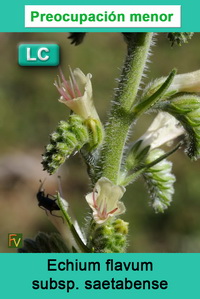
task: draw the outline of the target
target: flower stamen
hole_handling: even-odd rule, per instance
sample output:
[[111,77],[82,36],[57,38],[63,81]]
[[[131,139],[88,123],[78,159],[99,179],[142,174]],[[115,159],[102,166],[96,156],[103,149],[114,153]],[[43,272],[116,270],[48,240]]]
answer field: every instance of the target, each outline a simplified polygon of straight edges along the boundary
[[116,207],[116,208],[109,212],[107,213],[110,214],[115,213],[118,209],[118,207]]
[[70,71],[71,77],[70,79],[72,79],[73,83],[72,83],[74,88],[75,89],[73,90],[77,92],[77,96],[80,97],[82,96],[82,94],[80,90],[74,75],[70,67]]

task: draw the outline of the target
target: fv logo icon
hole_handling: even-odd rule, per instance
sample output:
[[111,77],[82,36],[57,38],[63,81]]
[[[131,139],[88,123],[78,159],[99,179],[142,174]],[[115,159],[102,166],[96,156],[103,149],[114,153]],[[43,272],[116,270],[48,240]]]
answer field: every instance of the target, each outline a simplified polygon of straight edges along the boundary
[[21,248],[22,246],[22,234],[20,233],[9,233],[8,236],[8,248]]

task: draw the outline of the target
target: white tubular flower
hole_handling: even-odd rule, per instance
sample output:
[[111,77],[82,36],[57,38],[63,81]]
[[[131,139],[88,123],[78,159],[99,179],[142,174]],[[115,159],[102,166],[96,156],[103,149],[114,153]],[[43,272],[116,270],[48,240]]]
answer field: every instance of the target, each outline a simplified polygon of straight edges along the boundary
[[[164,95],[163,94],[163,99],[166,97],[173,95],[180,92],[188,92],[195,93],[200,92],[200,70],[199,70],[192,72],[183,74],[179,74],[175,76],[171,84]],[[143,96],[143,100],[147,99],[149,97],[157,91],[165,81],[166,81],[167,77],[161,77],[150,83],[144,91]]]
[[107,178],[103,177],[97,181],[97,182],[93,191],[87,195],[86,196],[86,200],[93,211],[93,217],[96,223],[101,224],[108,220],[111,217],[113,217],[121,214],[125,212],[125,208],[124,204],[120,201],[125,191],[125,188],[121,186],[115,185],[109,180]]
[[58,90],[61,96],[58,100],[66,105],[75,113],[85,119],[91,118],[95,119],[99,119],[98,115],[94,106],[92,95],[92,86],[91,81],[92,75],[90,74],[85,75],[78,67],[73,72],[70,68],[70,74],[69,81],[66,80],[61,70],[60,71],[60,78],[58,75],[58,80],[54,84]]
[[176,119],[168,113],[166,112],[159,112],[150,126],[146,132],[140,139],[142,142],[140,148],[140,150],[150,145],[151,149],[151,150],[160,146],[176,138],[181,135],[185,133],[184,129]]
[[198,70],[193,72],[182,74],[176,75],[171,85],[168,90],[169,91],[184,92],[200,92],[200,70]]

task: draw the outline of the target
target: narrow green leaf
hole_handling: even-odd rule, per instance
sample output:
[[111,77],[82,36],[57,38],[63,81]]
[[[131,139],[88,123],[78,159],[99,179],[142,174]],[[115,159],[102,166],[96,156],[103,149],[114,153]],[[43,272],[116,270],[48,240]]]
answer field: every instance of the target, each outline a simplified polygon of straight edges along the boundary
[[153,94],[148,98],[133,107],[133,114],[134,118],[136,118],[145,112],[149,109],[153,107],[162,97],[164,95],[171,84],[176,74],[176,70],[174,68],[165,81],[154,94]]

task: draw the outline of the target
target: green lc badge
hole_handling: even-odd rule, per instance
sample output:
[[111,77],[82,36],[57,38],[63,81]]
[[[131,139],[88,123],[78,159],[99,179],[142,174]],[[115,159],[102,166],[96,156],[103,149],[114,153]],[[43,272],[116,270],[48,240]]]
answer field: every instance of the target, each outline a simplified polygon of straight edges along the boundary
[[60,47],[56,44],[20,44],[18,47],[18,62],[20,66],[58,66],[60,61]]

